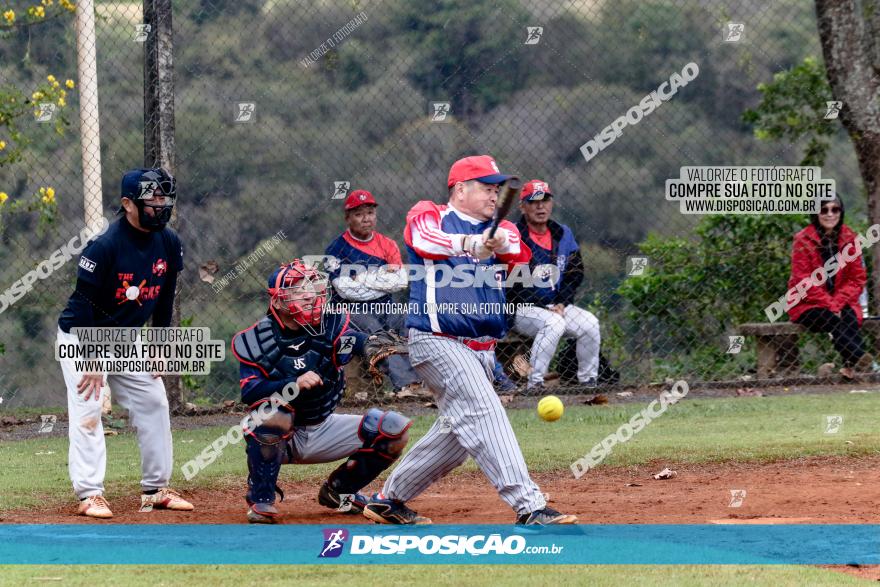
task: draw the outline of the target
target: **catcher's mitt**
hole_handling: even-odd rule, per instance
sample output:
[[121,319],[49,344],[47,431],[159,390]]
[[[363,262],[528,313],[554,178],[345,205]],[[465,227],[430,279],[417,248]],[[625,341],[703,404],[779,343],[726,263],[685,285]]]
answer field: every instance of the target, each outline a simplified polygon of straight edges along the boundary
[[369,336],[364,347],[364,354],[369,364],[368,371],[372,377],[374,384],[378,386],[382,384],[383,380],[383,375],[377,366],[379,362],[394,354],[408,354],[407,340],[395,333],[390,331],[381,331]]

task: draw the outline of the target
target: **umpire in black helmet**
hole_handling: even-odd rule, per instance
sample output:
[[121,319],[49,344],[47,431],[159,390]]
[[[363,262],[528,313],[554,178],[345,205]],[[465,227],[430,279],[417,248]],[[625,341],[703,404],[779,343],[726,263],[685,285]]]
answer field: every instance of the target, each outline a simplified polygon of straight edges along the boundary
[[[141,328],[151,319],[154,327],[170,327],[178,273],[183,269],[182,245],[176,233],[167,226],[176,198],[176,181],[165,169],[134,169],[123,176],[121,188],[121,211],[125,214],[103,234],[89,243],[79,258],[76,287],[59,319],[58,345],[79,345],[76,328]],[[108,518],[113,515],[103,495],[106,464],[106,451],[101,420],[101,399],[109,383],[117,402],[129,411],[131,423],[137,432],[142,468],[142,505],[155,509],[192,510],[193,506],[168,487],[173,465],[169,410],[165,387],[159,375],[145,372],[102,373],[99,366],[64,357],[60,361],[67,392],[69,419],[69,471],[75,494],[80,500],[78,513],[89,517]]]

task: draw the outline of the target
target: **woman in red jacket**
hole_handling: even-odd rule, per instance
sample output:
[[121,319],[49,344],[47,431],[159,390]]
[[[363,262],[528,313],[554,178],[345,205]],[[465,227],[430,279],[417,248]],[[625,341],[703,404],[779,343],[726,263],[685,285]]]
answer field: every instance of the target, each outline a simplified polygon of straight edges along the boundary
[[[857,251],[858,255],[852,261],[840,261],[841,268],[822,285],[813,284],[799,302],[787,312],[791,320],[806,327],[809,331],[831,333],[835,348],[840,353],[844,366],[839,372],[847,378],[853,378],[856,371],[869,371],[873,361],[872,354],[865,352],[860,330],[862,315],[859,297],[865,286],[866,275],[856,233],[844,224],[844,210],[842,200],[838,199],[822,202],[820,214],[811,216],[811,224],[796,234],[794,238],[791,275],[788,288],[793,287],[842,251]],[[845,249],[851,242],[853,249]]]

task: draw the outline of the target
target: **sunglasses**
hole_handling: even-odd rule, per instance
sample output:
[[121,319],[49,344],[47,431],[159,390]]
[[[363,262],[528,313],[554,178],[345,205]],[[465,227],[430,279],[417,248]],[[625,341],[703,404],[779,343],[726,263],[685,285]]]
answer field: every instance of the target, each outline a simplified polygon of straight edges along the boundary
[[833,206],[829,207],[822,207],[820,213],[821,214],[839,214],[841,210],[842,209],[838,206]]

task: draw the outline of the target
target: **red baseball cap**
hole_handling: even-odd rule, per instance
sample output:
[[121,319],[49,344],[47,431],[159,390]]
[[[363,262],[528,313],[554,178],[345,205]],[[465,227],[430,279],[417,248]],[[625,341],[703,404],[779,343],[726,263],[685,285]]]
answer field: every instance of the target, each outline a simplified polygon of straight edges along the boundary
[[355,190],[349,194],[345,201],[344,210],[346,211],[354,209],[364,205],[371,205],[378,206],[378,205],[373,195],[368,190]]
[[491,156],[485,155],[466,157],[458,160],[451,166],[448,177],[448,187],[451,187],[457,183],[471,180],[475,180],[489,184],[498,184],[504,182],[512,176],[501,174],[499,169],[495,161]]
[[525,184],[520,195],[520,201],[540,201],[545,199],[545,197],[553,197],[549,184],[543,180],[533,179]]

